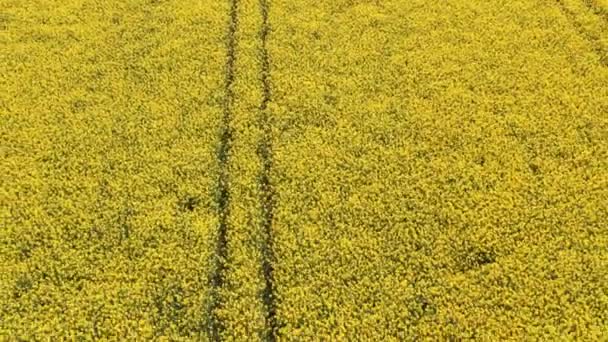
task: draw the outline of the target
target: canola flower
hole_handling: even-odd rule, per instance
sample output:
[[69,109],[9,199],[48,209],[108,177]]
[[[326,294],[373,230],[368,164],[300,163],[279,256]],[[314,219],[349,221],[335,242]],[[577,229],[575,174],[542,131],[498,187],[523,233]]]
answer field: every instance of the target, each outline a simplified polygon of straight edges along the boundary
[[217,231],[217,217],[214,200],[218,165],[216,155],[223,94],[227,2],[136,1],[38,0],[34,1],[3,1],[0,6],[3,27],[0,38],[0,103],[2,147],[0,208],[0,339],[22,340],[106,339],[111,340],[204,339],[208,332],[210,296],[209,276],[214,263],[213,249]]
[[135,0],[5,1],[0,6],[0,135],[2,139],[0,194],[0,333],[1,339],[206,340],[447,340],[569,339],[600,340],[608,338],[608,133],[607,2],[603,0],[446,0],[333,0],[229,0],[217,1]]
[[325,2],[273,0],[271,8],[272,32],[269,42],[273,65],[274,178],[278,204],[275,210],[276,295],[280,335],[295,340],[335,339],[390,340],[424,340],[467,339],[496,340],[536,338],[600,340],[608,336],[608,229],[608,70],[605,65],[605,23],[580,1],[548,1],[339,1]]

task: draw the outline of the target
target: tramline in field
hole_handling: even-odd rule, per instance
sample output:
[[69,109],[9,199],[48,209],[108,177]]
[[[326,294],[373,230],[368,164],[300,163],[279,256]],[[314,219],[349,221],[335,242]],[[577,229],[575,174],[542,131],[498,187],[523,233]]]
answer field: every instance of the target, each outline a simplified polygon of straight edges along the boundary
[[156,1],[33,0],[0,2],[0,174],[0,340],[80,339],[125,340],[456,340],[561,339],[600,340],[608,337],[608,96],[608,3],[604,0],[334,0],[330,1],[290,0]]

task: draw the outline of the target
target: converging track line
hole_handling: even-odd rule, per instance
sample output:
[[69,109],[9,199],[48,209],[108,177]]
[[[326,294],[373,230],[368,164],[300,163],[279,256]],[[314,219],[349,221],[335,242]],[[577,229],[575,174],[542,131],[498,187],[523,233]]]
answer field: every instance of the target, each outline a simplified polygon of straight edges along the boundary
[[600,64],[603,66],[608,67],[608,56],[604,50],[599,46],[599,42],[597,37],[595,37],[582,27],[582,25],[577,21],[573,12],[569,10],[563,2],[563,0],[556,0],[557,5],[561,11],[571,24],[576,30],[580,36],[588,42],[592,49],[595,54],[598,55]]
[[270,61],[267,44],[270,29],[269,22],[269,0],[260,0],[260,6],[262,18],[262,25],[260,33],[261,44],[260,55],[261,69],[262,99],[259,108],[260,115],[259,119],[263,134],[258,148],[258,152],[262,165],[260,180],[262,212],[262,226],[264,237],[262,245],[262,268],[264,279],[263,301],[266,311],[267,332],[265,337],[267,341],[275,341],[277,333],[276,310],[274,287],[274,270],[273,265],[275,257],[273,247],[273,231],[272,227],[275,201],[275,195],[271,179],[271,175],[273,164],[272,141],[272,129],[268,109],[268,105],[271,99]]
[[608,11],[602,10],[599,6],[595,1],[596,0],[583,0],[583,2],[587,8],[588,8],[596,15],[601,18],[606,22],[608,22]]
[[219,290],[224,286],[227,254],[227,240],[228,222],[230,211],[229,164],[232,140],[232,130],[231,126],[235,96],[233,88],[235,77],[236,51],[236,35],[238,24],[238,0],[231,0],[230,14],[227,38],[226,74],[225,79],[223,109],[220,131],[220,142],[217,154],[219,169],[216,198],[219,223],[215,254],[215,265],[210,281],[212,292],[208,315],[210,317],[209,332],[211,339],[219,341],[224,330],[224,326],[217,314],[217,310],[222,306]]

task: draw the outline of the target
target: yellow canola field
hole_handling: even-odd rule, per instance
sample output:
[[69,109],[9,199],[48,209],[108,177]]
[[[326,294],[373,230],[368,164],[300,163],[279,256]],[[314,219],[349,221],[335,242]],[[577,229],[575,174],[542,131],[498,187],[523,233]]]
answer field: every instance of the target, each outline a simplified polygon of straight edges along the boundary
[[9,0],[0,2],[0,135],[2,140],[0,175],[0,339],[17,340],[149,340],[156,338],[205,340],[211,320],[209,278],[216,264],[215,249],[217,222],[215,197],[218,169],[216,154],[222,111],[226,52],[227,2],[193,2],[173,1]]
[[233,0],[211,1],[145,0],[5,0],[0,7],[0,340],[372,340],[602,340],[608,338],[608,27],[606,0]]
[[264,283],[261,264],[262,259],[261,248],[264,242],[261,226],[262,225],[260,197],[261,193],[258,180],[261,172],[261,164],[257,154],[262,132],[259,117],[259,107],[263,97],[260,79],[261,68],[259,57],[261,46],[259,35],[261,24],[259,0],[239,0],[237,11],[235,66],[235,78],[232,86],[234,100],[230,109],[231,119],[228,125],[231,129],[230,154],[227,167],[229,179],[230,203],[228,207],[229,214],[226,233],[228,244],[224,277],[225,284],[220,291],[220,299],[221,305],[217,312],[218,317],[222,324],[221,339],[227,341],[264,340],[269,335],[266,323],[266,311],[261,297],[264,290]]
[[578,1],[497,0],[327,1],[273,0],[270,15],[273,31],[268,42],[272,59],[273,100],[271,104],[274,145],[274,179],[277,201],[274,224],[275,272],[279,334],[293,340],[448,340],[567,339],[600,340],[608,338],[608,77],[605,24]]

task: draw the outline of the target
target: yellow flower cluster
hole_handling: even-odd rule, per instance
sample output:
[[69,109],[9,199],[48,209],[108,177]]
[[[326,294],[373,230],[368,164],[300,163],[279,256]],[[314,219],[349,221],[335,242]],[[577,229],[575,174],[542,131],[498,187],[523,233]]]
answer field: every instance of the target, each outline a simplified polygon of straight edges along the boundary
[[608,70],[605,65],[606,24],[580,1],[545,1],[512,0],[490,1],[475,0],[349,1],[273,0],[271,8],[272,33],[269,41],[273,78],[274,178],[278,205],[275,210],[275,272],[279,336],[299,340],[482,340],[567,339],[600,340],[608,337]]
[[205,338],[208,330],[209,276],[214,266],[217,217],[214,200],[218,166],[216,152],[224,85],[225,45],[228,6],[226,2],[148,1],[33,0],[0,2],[0,134],[2,138],[0,172],[0,340],[75,340],[79,339],[144,340],[167,338],[172,340]]
[[577,0],[560,0],[559,3],[563,13],[571,22],[585,41],[584,43],[592,46],[595,51],[599,56],[601,62],[604,66],[608,66],[608,34],[605,33],[608,32],[608,4],[599,4],[600,1],[586,0],[581,1]]
[[608,338],[608,38],[607,0],[234,0],[212,1],[146,0],[15,0],[0,2],[0,323],[0,339],[17,340],[379,340],[478,340],[566,339],[599,340]]

